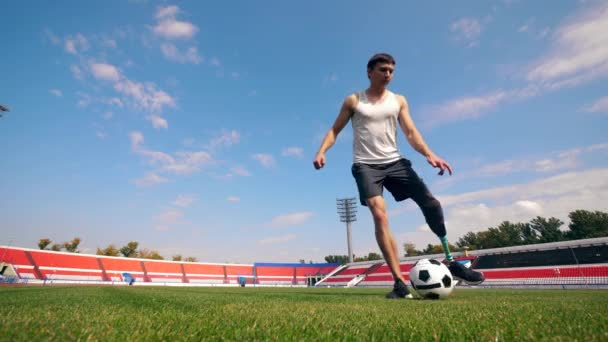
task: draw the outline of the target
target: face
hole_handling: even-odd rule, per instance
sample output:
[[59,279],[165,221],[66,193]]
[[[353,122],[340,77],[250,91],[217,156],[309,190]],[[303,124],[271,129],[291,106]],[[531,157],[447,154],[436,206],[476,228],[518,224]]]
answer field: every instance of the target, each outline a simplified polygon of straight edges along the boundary
[[368,76],[371,82],[375,84],[379,84],[385,86],[389,84],[392,79],[395,66],[389,63],[377,63],[372,70],[368,70]]

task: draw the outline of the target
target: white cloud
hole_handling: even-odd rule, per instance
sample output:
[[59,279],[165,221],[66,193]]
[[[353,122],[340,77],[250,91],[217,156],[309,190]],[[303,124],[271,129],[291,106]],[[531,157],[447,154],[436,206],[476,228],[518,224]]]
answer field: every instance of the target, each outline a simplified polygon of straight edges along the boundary
[[79,80],[80,80],[84,79],[82,70],[76,65],[71,65],[70,68],[70,70],[75,78]]
[[608,113],[608,96],[603,96],[605,97],[600,98],[590,105],[586,106],[583,111],[594,113]]
[[121,78],[120,73],[116,67],[112,65],[104,63],[91,63],[90,66],[91,71],[94,77],[98,79],[115,82]]
[[553,46],[551,52],[541,58],[529,69],[527,75],[528,81],[544,83],[550,88],[554,89],[566,86],[573,86],[608,75],[608,3],[602,3],[576,16],[571,20],[560,27],[554,32]]
[[295,234],[286,234],[288,235],[274,236],[265,238],[258,241],[259,244],[267,245],[268,244],[278,244],[287,242],[293,240],[297,237]]
[[585,149],[586,152],[593,152],[597,151],[604,150],[608,149],[608,143],[600,143],[602,144],[598,144],[592,145],[590,146]]
[[423,124],[431,126],[447,123],[477,118],[494,109],[502,102],[508,99],[507,91],[499,90],[494,92],[479,96],[471,96],[455,99],[441,105],[431,107],[425,110],[426,115]]
[[142,142],[143,144],[144,138],[144,137],[142,133],[137,131],[133,131],[129,133],[132,149],[134,150],[138,150]]
[[52,89],[48,91],[53,95],[57,97],[62,97],[63,95],[62,91],[58,89]]
[[102,41],[102,46],[109,48],[113,48],[113,49],[117,48],[117,44],[116,40],[107,38],[104,38]]
[[[576,15],[570,20],[554,30],[552,46],[550,52],[541,57],[524,71],[528,82],[524,87],[507,91],[499,90],[480,96],[465,97],[454,100],[442,105],[430,107],[428,118],[424,123],[430,126],[450,122],[478,118],[502,103],[514,101],[536,96],[544,92],[558,90],[564,88],[578,86],[585,83],[608,76],[608,28],[608,4],[599,3],[594,7]],[[459,20],[452,25],[453,31],[461,33],[461,39],[474,39],[483,28],[478,29],[473,21]],[[551,30],[546,27],[536,34],[536,38],[544,38]],[[603,108],[603,103],[599,103],[597,108],[592,105],[582,109],[588,111]]]
[[214,149],[217,147],[222,146],[229,147],[238,144],[241,136],[239,132],[235,130],[231,130],[229,131],[222,131],[218,137],[212,139],[209,143],[207,147],[210,149]]
[[240,197],[232,196],[231,196],[227,198],[227,201],[232,202],[238,202],[240,201]]
[[173,203],[174,205],[182,207],[189,207],[196,199],[197,198],[193,195],[179,195],[175,201]]
[[263,166],[269,168],[275,166],[275,160],[273,156],[269,154],[265,154],[259,153],[260,154],[256,154],[252,155],[252,158],[256,160]]
[[300,147],[286,147],[288,148],[284,148],[282,152],[282,156],[289,156],[302,157],[303,153],[303,149]]
[[168,182],[168,179],[167,179],[152,172],[150,172],[145,175],[145,177],[135,180],[135,183],[137,187],[147,187],[152,186],[154,185]]
[[82,34],[78,33],[73,37],[69,37],[65,39],[64,44],[64,48],[66,52],[76,55],[80,52],[88,50],[89,46],[89,42]]
[[232,168],[231,169],[231,174],[237,175],[240,176],[250,176],[251,174],[248,170],[241,166],[237,166]]
[[168,127],[168,123],[167,123],[166,119],[163,118],[157,115],[150,115],[149,117],[148,115],[148,120],[152,123],[153,127],[157,129],[162,128],[167,129]]
[[189,47],[185,52],[181,52],[174,44],[168,43],[162,43],[161,46],[161,50],[163,54],[167,59],[181,63],[185,63],[200,64],[202,61],[202,57],[198,53],[197,47]]
[[169,5],[171,6],[163,7],[159,7],[155,16],[155,18],[159,19],[159,20],[167,18],[172,18],[176,16],[179,11],[179,7],[174,5]]
[[[443,196],[439,198],[444,207],[449,240],[454,242],[460,237],[470,231],[476,232],[484,230],[490,227],[495,227],[504,221],[519,222],[527,222],[537,216],[550,217],[556,217],[567,223],[569,212],[578,209],[608,211],[608,169],[604,168],[562,174],[552,177],[525,183],[450,196]],[[415,242],[419,247],[430,243],[437,244],[437,239],[432,233],[417,231],[400,234],[400,239]]]
[[545,159],[535,162],[535,171],[540,172],[551,172],[559,170],[567,169],[571,169],[575,168],[580,165],[576,155],[570,155],[568,156],[560,156],[558,160],[552,159]]
[[221,64],[221,62],[218,58],[214,57],[212,59],[211,57],[210,64],[213,66],[220,66]]
[[138,154],[145,157],[150,165],[158,166],[157,172],[166,172],[178,174],[191,174],[200,171],[202,167],[213,163],[214,161],[211,155],[205,151],[189,151],[185,152],[181,151],[172,155],[159,151],[153,151],[142,146],[144,138],[142,133],[134,131],[129,134],[133,151]]
[[177,152],[176,155],[175,161],[170,163],[166,163],[163,168],[164,170],[178,174],[191,174],[200,171],[202,167],[209,164],[213,162],[211,155],[207,152],[203,151],[198,151],[196,152]]
[[291,213],[277,216],[273,218],[269,224],[266,225],[269,227],[276,228],[297,225],[301,224],[309,220],[313,216],[313,212],[294,212],[296,213]]
[[[578,193],[582,191],[589,190],[595,193],[608,188],[608,169],[592,169],[585,171],[564,173],[526,184],[519,184],[472,192],[457,195],[439,196],[442,205],[447,207],[456,204],[474,202],[482,200],[491,201],[507,202],[512,199],[516,200],[541,199],[566,196],[570,194]],[[607,192],[604,196],[608,196]]]
[[106,104],[115,106],[123,108],[122,107],[124,106],[122,102],[119,98],[113,97],[114,98],[107,99],[104,101]]
[[143,148],[139,148],[134,151],[148,158],[148,163],[151,165],[172,165],[176,164],[176,159],[172,156],[166,153],[159,151],[154,151]]
[[107,111],[101,116],[106,120],[110,120],[113,116],[114,115],[113,112],[109,111]]
[[174,209],[167,209],[155,217],[155,220],[160,223],[155,229],[162,231],[166,231],[170,229],[170,225],[178,224],[182,223],[183,216],[184,216],[182,212],[178,210]]
[[[436,187],[445,188],[453,184],[457,184],[466,179],[470,179],[482,177],[497,177],[522,172],[549,173],[577,168],[583,165],[581,158],[601,151],[608,148],[608,144],[598,144],[585,147],[576,148],[552,153],[548,153],[541,158],[537,157],[530,157],[518,159],[505,160],[489,164],[484,164],[478,161],[471,165],[469,170],[461,171],[451,177],[439,180],[433,185]],[[405,209],[403,208],[393,210],[394,213],[399,213]],[[481,166],[476,165],[481,163]]]
[[191,39],[198,31],[198,27],[189,22],[181,21],[176,20],[176,16],[180,11],[177,6],[160,7],[156,14],[156,17],[159,21],[152,31],[157,35],[169,39]]
[[78,92],[77,94],[79,98],[77,105],[82,108],[87,107],[92,101],[92,97],[87,94]]
[[465,41],[468,47],[472,47],[478,45],[479,43],[477,39],[480,35],[482,30],[482,26],[478,20],[474,18],[462,18],[452,23],[450,28],[452,32],[456,33],[456,39],[461,41]]
[[45,27],[44,32],[46,36],[53,45],[58,45],[61,43],[61,39],[53,33],[50,29],[46,28]]
[[162,111],[163,107],[175,107],[175,100],[167,93],[159,89],[152,83],[141,83],[126,79],[122,79],[114,84],[114,89],[120,93],[130,98],[134,101],[133,105],[144,110],[155,113]]

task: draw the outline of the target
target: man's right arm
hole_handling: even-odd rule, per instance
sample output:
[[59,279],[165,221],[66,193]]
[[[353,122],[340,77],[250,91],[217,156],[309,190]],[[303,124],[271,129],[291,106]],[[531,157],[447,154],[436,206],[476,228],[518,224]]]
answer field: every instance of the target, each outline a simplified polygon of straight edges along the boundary
[[350,119],[353,113],[358,100],[356,94],[354,94],[347,97],[344,101],[340,112],[333,125],[326,134],[317,153],[313,162],[315,169],[321,169],[325,164],[325,152],[334,144],[339,133],[343,129]]

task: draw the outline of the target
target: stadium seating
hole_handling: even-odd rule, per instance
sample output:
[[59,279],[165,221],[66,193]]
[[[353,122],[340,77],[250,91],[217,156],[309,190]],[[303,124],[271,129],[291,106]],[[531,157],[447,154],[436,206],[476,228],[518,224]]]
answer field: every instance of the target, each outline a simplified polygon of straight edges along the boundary
[[340,264],[325,264],[321,265],[317,264],[300,264],[295,267],[295,285],[307,285],[307,281],[309,277],[315,277],[321,275],[327,275],[336,268]]
[[[0,262],[9,263],[19,279],[28,282],[51,282],[55,283],[70,282],[125,283],[125,274],[132,276],[137,284],[224,285],[239,285],[239,278],[244,279],[247,284],[266,286],[304,286],[314,284],[318,286],[378,286],[387,287],[393,285],[393,279],[387,265],[382,261],[358,262],[339,267],[335,264],[291,264],[277,263],[227,264],[198,263],[102,256],[60,252],[13,247],[0,246]],[[608,287],[608,237],[601,238],[474,251],[468,256],[455,252],[456,260],[470,260],[472,267],[484,273],[486,280],[481,286],[488,287],[499,286],[537,286]],[[443,254],[403,258],[400,263],[401,271],[405,278],[409,280],[409,270],[418,259],[425,258],[443,260]],[[320,281],[322,275],[331,274]]]
[[151,260],[143,261],[143,266],[145,270],[147,277],[150,282],[157,282],[164,283],[169,282],[174,283],[187,282],[187,279],[182,268],[182,264],[178,262],[166,261]]
[[22,249],[18,249],[0,246],[0,256],[2,256],[2,261],[13,265],[15,271],[20,278],[25,279],[42,279],[42,276],[37,268],[30,259],[31,256],[26,255],[26,251]]
[[99,257],[102,266],[109,280],[123,282],[123,273],[128,273],[138,282],[144,282],[149,280],[146,275],[142,264],[142,260],[138,259],[115,257],[103,257]]
[[40,271],[43,280],[55,280],[59,279],[64,280],[93,281],[104,281],[103,273],[100,268],[96,256],[82,255],[71,253],[65,253],[61,252],[51,253],[43,251],[28,251],[27,254],[30,254],[34,264]]
[[288,285],[293,285],[295,281],[295,273],[294,266],[289,264],[255,264],[255,271],[257,282],[257,284]]
[[[474,251],[469,256],[462,253],[453,253],[457,260],[471,260],[471,267],[483,273],[486,279],[480,286],[486,287],[501,286],[524,286],[533,287],[544,286],[601,287],[608,288],[608,237],[530,245]],[[387,286],[393,285],[393,278],[386,264],[379,266],[374,261],[350,263],[344,269],[329,276],[318,282],[317,286]],[[401,271],[405,278],[409,281],[409,270],[417,260],[424,258],[444,260],[444,254],[436,254],[403,258],[400,262]]]
[[308,276],[312,275],[321,276],[331,272],[338,264],[259,264],[259,268],[250,264],[221,264],[167,261],[80,254],[0,246],[0,261],[10,263],[20,279],[43,282],[51,281],[56,282],[112,282],[127,283],[128,278],[135,278],[135,283],[158,284],[225,285],[239,285],[239,277],[249,284],[266,285],[306,285]]
[[226,272],[226,284],[238,284],[238,278],[243,277],[249,281],[254,282],[254,269],[253,265],[235,264],[225,264]]
[[187,282],[194,284],[223,284],[227,282],[226,278],[226,274],[225,265],[219,264],[188,263],[186,261],[183,265],[186,278]]

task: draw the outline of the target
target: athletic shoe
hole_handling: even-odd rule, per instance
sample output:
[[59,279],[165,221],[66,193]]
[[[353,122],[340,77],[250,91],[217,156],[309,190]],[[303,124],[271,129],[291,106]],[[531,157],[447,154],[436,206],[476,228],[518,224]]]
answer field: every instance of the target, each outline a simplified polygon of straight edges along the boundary
[[473,270],[456,261],[453,261],[449,263],[448,267],[454,278],[463,281],[469,285],[477,285],[482,283],[485,279],[484,275],[481,273]]
[[385,297],[388,299],[398,299],[403,298],[410,299],[414,297],[409,293],[409,291],[408,286],[401,281],[396,281],[394,285],[393,289],[391,292],[387,293]]

